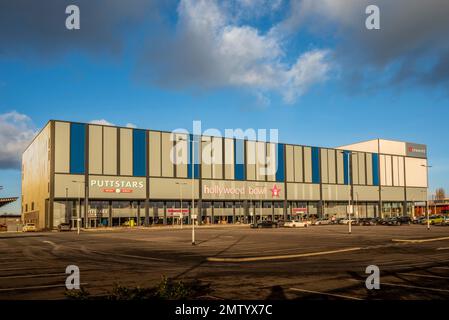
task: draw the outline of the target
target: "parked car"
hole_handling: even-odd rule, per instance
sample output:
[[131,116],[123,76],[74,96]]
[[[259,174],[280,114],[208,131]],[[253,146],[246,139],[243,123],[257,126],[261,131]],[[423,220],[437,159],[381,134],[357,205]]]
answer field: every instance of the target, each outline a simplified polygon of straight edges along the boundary
[[22,231],[25,232],[36,232],[37,230],[36,225],[33,223],[27,223],[23,226]]
[[375,222],[374,218],[360,218],[356,223],[357,225],[362,226],[371,226],[376,224],[376,220]]
[[[441,224],[444,220],[444,216],[440,215],[433,215],[429,217],[429,223],[432,225],[437,224]],[[427,218],[424,218],[421,222],[421,224],[427,224]]]
[[443,225],[449,225],[449,216],[445,216],[442,223],[440,224]]
[[319,219],[315,221],[314,224],[315,225],[327,225],[332,223],[333,222],[329,219]]
[[274,221],[264,220],[266,221],[258,221],[260,222],[250,224],[250,227],[253,228],[276,228],[278,227],[278,223]]
[[286,221],[284,224],[284,227],[309,227],[307,226],[311,224],[310,223],[309,221],[291,220],[290,221]]
[[70,223],[62,223],[58,225],[58,231],[60,232],[65,231],[69,231],[71,230],[71,226]]
[[0,224],[0,232],[3,231],[7,231],[7,225],[5,224]]

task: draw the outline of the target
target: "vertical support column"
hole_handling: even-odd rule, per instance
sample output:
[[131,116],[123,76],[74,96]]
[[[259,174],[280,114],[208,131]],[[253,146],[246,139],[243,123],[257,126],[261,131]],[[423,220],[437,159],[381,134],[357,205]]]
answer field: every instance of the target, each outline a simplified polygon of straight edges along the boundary
[[[53,227],[54,202],[55,185],[54,180],[55,182],[55,122],[51,120],[50,125],[50,147],[49,145],[50,151],[50,185],[48,206],[46,212],[43,214],[48,215],[49,221],[49,228],[52,229]],[[44,216],[44,221],[46,220]]]
[[236,218],[235,220],[236,216],[236,209],[235,202],[232,203],[233,214],[232,223],[235,224],[236,220],[235,222]]
[[111,227],[112,227],[112,201],[108,201],[108,226]]
[[214,212],[214,201],[212,201],[211,204],[211,224],[215,224],[214,217],[215,219]]
[[167,225],[167,210],[166,203],[164,200],[163,209],[163,225]]
[[84,210],[84,227],[88,229],[88,212],[89,184],[88,182],[89,178],[89,135],[90,127],[86,123],[85,128],[86,133],[85,136],[85,171],[84,175],[85,181],[85,189]]

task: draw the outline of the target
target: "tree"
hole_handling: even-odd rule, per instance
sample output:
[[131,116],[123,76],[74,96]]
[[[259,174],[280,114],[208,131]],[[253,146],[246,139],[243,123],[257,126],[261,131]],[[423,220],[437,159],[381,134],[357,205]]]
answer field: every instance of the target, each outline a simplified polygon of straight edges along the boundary
[[446,197],[444,188],[437,188],[435,192],[435,200],[444,200]]

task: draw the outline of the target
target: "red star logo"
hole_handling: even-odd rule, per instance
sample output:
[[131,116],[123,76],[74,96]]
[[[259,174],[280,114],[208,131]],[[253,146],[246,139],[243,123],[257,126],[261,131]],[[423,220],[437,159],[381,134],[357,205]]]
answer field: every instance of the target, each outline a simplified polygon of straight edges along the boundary
[[279,187],[278,189],[276,185],[275,184],[271,190],[272,194],[272,197],[278,197],[280,196],[280,192],[281,190]]

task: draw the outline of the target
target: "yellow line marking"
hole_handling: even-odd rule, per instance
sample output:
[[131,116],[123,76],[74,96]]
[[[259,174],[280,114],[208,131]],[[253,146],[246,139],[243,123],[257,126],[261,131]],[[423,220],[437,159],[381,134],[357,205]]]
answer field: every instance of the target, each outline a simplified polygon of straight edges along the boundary
[[392,239],[393,242],[402,242],[417,243],[430,242],[434,241],[449,240],[449,237],[439,237],[439,238],[421,239]]
[[437,278],[440,279],[449,279],[449,277],[433,275],[428,275],[412,273],[397,273],[401,275],[402,275],[418,277]]
[[330,296],[336,297],[353,300],[363,300],[363,299],[355,297],[344,295],[330,293],[315,291],[302,289],[294,288],[289,288],[289,290],[301,292],[316,294]]
[[297,254],[285,255],[263,256],[255,257],[231,258],[208,257],[206,261],[215,262],[249,262],[256,261],[275,260],[288,259],[304,257],[308,257],[324,255],[338,253],[354,251],[361,250],[360,247],[351,248],[328,251]]

